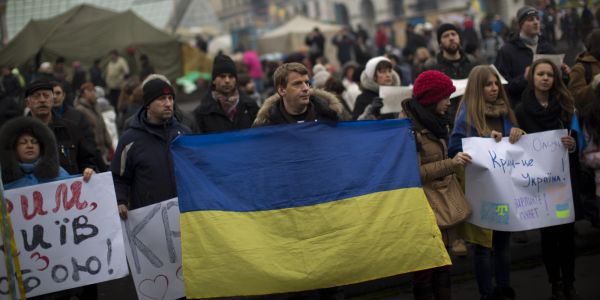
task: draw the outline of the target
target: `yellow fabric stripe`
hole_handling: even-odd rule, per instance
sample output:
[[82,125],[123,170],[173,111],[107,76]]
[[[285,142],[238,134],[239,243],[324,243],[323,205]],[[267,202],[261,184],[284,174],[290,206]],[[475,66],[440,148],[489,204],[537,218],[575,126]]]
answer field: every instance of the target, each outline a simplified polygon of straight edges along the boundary
[[[7,234],[10,241],[10,245],[12,253],[12,261],[14,268],[15,275],[18,292],[18,299],[25,300],[26,298],[26,294],[21,270],[20,265],[16,243],[14,237],[14,233],[11,220],[10,214],[7,213],[6,221],[0,214],[0,223],[7,222],[9,233],[5,232],[5,226],[0,226],[1,233],[4,238]],[[17,294],[11,289],[9,284],[9,294],[11,299],[17,299]],[[9,263],[9,257],[5,255],[6,265],[10,264]],[[5,254],[8,252],[6,250]]]
[[421,188],[411,188],[376,193],[312,206],[255,212],[200,211],[181,214],[182,254],[186,296],[192,298],[222,297],[241,295],[258,295],[306,290],[350,284],[445,265],[451,265],[432,211]]

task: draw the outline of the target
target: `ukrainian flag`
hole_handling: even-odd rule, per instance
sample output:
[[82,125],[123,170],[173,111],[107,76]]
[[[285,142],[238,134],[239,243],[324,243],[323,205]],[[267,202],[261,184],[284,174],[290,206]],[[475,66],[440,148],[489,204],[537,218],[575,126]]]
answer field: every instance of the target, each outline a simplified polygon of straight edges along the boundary
[[450,264],[436,221],[421,186],[415,143],[409,120],[399,120],[328,123],[317,122],[266,127],[220,134],[182,136],[171,144],[179,198],[183,270],[187,298],[199,298],[270,294],[315,289],[350,284]]

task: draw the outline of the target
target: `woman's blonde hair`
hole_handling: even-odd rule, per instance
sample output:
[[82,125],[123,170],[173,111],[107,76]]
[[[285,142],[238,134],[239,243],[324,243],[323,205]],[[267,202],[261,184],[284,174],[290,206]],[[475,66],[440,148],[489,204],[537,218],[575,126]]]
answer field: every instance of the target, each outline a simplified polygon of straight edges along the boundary
[[476,130],[478,134],[482,136],[489,135],[492,130],[486,122],[486,103],[484,89],[491,75],[495,76],[499,85],[498,99],[502,100],[507,112],[507,116],[512,124],[516,125],[517,123],[515,115],[512,109],[507,95],[501,83],[498,75],[493,68],[487,65],[481,65],[473,68],[469,74],[468,81],[465,93],[460,103],[458,111],[466,108],[466,131],[469,136],[472,126]]

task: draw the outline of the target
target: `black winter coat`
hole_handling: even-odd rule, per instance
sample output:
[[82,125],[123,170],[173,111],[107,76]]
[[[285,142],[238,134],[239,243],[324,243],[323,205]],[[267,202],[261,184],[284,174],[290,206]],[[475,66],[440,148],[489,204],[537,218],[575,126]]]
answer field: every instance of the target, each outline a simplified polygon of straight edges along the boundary
[[[516,107],[521,100],[521,96],[527,85],[527,81],[524,76],[525,69],[532,64],[534,52],[521,40],[517,34],[512,37],[509,41],[504,44],[498,53],[494,64],[500,73],[508,82],[506,90],[513,106]],[[553,46],[547,42],[540,36],[536,53],[539,54],[556,54],[555,50]]]
[[194,110],[193,114],[195,121],[193,131],[196,133],[208,133],[229,131],[250,128],[254,120],[259,109],[255,101],[252,100],[242,93],[239,94],[239,101],[236,107],[236,111],[233,122],[231,121],[222,109],[219,104],[212,96],[212,92],[209,91],[201,101],[201,104]]
[[447,60],[441,52],[436,55],[437,56],[426,61],[425,66],[425,70],[436,70],[441,72],[453,79],[463,79],[468,78],[469,74],[475,65],[474,58],[468,57],[470,56],[461,51],[461,58],[456,62]]
[[182,124],[175,118],[166,123],[158,125],[149,123],[146,119],[146,109],[142,107],[131,121],[128,128],[121,137],[117,146],[114,157],[111,163],[111,167],[117,200],[118,204],[129,204],[129,209],[134,209],[160,202],[177,196],[176,184],[171,155],[169,146],[171,141],[179,135],[192,132],[189,128]]
[[81,128],[76,124],[68,120],[53,115],[52,121],[48,125],[54,133],[57,143],[59,154],[60,165],[71,175],[77,174],[81,174],[85,168],[97,169],[95,153],[95,143],[91,143],[87,141]]

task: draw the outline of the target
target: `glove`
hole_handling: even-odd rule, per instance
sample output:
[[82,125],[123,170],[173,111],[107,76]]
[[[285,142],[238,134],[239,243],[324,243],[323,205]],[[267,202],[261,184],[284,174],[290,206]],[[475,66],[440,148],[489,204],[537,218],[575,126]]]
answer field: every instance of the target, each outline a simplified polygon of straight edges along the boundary
[[375,97],[372,102],[371,105],[370,109],[370,113],[376,116],[380,115],[380,111],[384,104],[383,103],[383,99],[379,97]]

